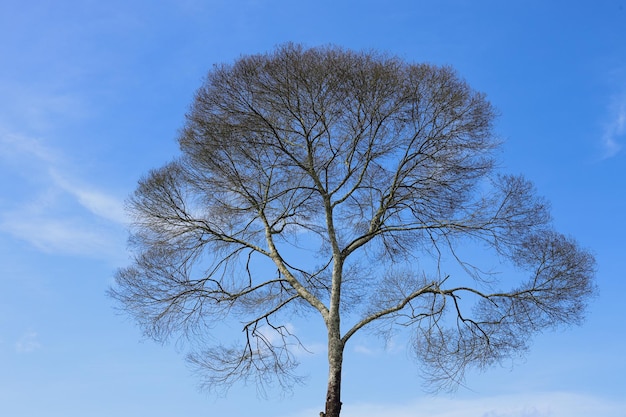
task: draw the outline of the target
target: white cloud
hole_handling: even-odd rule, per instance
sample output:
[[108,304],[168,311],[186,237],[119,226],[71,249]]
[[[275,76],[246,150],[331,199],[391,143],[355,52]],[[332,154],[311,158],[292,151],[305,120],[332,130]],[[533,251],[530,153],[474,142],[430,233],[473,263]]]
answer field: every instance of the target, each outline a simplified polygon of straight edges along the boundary
[[356,339],[356,343],[352,349],[356,353],[368,356],[374,356],[390,354],[406,353],[407,344],[410,340],[405,340],[402,336],[396,335],[393,336],[381,341],[381,338],[375,338],[359,335]]
[[60,155],[52,150],[46,147],[38,140],[24,136],[3,132],[0,137],[0,156],[4,157],[4,159],[10,159],[14,161],[17,159],[21,159],[25,156],[30,159],[34,159],[46,163],[56,163],[59,159]]
[[311,355],[316,356],[321,355],[325,356],[327,353],[327,344],[319,342],[314,343],[305,343],[303,347],[298,347],[295,352],[298,357],[305,358],[310,358]]
[[14,195],[5,195],[0,214],[0,231],[27,242],[44,252],[77,255],[89,255],[104,259],[118,258],[124,246],[125,233],[121,227],[127,223],[121,200],[101,190],[94,186],[67,174],[64,167],[68,165],[61,153],[43,144],[41,140],[15,135],[1,135],[0,140],[0,150],[8,168],[20,173],[24,180],[20,187],[15,187]]
[[122,202],[118,199],[101,191],[92,188],[86,185],[80,185],[65,178],[55,170],[51,170],[51,175],[54,181],[55,185],[75,197],[78,203],[93,214],[104,219],[117,223],[122,224],[127,224],[127,219]]
[[362,344],[358,344],[353,347],[354,352],[370,356],[375,355],[379,352]]
[[29,331],[23,335],[15,344],[16,352],[21,353],[31,353],[38,350],[42,347],[38,339],[37,332]]
[[621,141],[626,134],[626,93],[622,93],[614,96],[609,107],[609,121],[605,126],[602,138],[602,141],[604,149],[604,158],[609,158],[614,156],[620,152],[622,148]]
[[[14,130],[18,130],[27,134],[46,132],[68,121],[84,119],[90,114],[89,107],[80,94],[72,92],[67,88],[56,82],[40,84],[34,80],[22,81],[18,79],[13,79],[7,82],[0,82],[0,124]],[[58,74],[63,75],[60,71]]]
[[63,191],[74,197],[79,204],[96,216],[121,224],[126,224],[126,218],[121,200],[98,189],[92,185],[83,183],[64,174],[61,166],[65,164],[60,153],[44,145],[40,141],[27,137],[11,135],[0,136],[0,149],[6,158],[10,158],[21,165],[28,165],[30,169],[30,175],[37,176],[45,176],[49,186]]
[[[327,346],[323,343],[299,341],[303,343],[302,345],[298,344],[295,339],[287,338],[288,343],[290,343],[290,352],[300,359],[311,358],[311,357],[326,353]],[[262,335],[265,339],[267,341],[273,345],[278,346],[282,343],[281,336],[269,326],[265,325],[256,330],[257,332]],[[298,335],[298,331],[293,323],[289,322],[283,325],[286,331],[300,339],[301,335]]]
[[[546,393],[532,393],[513,395],[485,397],[472,399],[457,399],[438,397],[425,397],[410,403],[402,404],[372,404],[368,403],[354,404],[344,404],[342,408],[342,417],[378,417],[382,416],[405,417],[587,417],[591,416],[614,417],[624,417],[626,410],[626,400],[617,401],[584,394],[560,392],[550,392]],[[302,411],[288,417],[301,417],[317,415],[319,410],[311,410]]]
[[85,255],[96,254],[100,257],[107,257],[113,255],[115,249],[112,242],[114,234],[106,228],[92,224],[80,218],[62,217],[53,217],[25,207],[17,211],[1,213],[0,218],[0,230],[10,234],[14,237],[26,241],[40,250],[49,253],[56,253],[76,255]]

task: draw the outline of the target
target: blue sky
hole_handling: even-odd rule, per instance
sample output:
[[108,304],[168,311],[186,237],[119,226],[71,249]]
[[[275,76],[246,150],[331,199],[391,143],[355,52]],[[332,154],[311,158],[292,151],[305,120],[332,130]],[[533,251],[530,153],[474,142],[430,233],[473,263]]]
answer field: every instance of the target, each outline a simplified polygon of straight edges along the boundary
[[393,0],[383,1],[207,0],[83,1],[3,0],[0,4],[0,415],[49,417],[217,415],[299,417],[318,415],[323,406],[326,373],[322,332],[311,323],[296,323],[295,329],[317,354],[302,356],[302,373],[309,375],[308,384],[283,397],[271,391],[268,400],[257,398],[255,387],[235,386],[224,399],[198,392],[198,381],[183,360],[184,346],[160,345],[144,339],[138,327],[115,311],[113,301],[105,296],[115,269],[127,263],[124,200],[142,174],[177,155],[175,138],[196,89],[213,63],[231,62],[242,54],[265,52],[288,40],[311,46],[331,43],[354,49],[380,49],[412,61],[452,65],[474,88],[484,92],[501,113],[495,129],[506,142],[500,157],[504,171],[525,174],[552,203],[556,227],[593,251],[597,257],[599,296],[593,301],[584,326],[536,336],[531,352],[510,367],[496,368],[482,374],[471,373],[456,394],[424,395],[417,364],[412,362],[402,341],[388,346],[362,336],[348,345],[344,375],[343,416],[454,417],[626,417],[626,331],[624,295],[626,291],[626,65],[626,0],[568,1]]

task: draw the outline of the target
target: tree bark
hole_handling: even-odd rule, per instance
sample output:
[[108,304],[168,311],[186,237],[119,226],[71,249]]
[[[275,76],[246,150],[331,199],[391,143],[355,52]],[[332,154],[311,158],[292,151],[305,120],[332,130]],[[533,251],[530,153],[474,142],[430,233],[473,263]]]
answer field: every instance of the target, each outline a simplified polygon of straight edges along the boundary
[[342,405],[341,398],[341,374],[342,370],[341,363],[341,357],[336,364],[330,364],[328,385],[325,408],[325,417],[339,417]]
[[341,398],[341,382],[342,372],[343,350],[343,344],[339,335],[334,335],[329,338],[329,349],[328,353],[329,367],[329,373],[328,384],[325,408],[325,417],[339,417],[342,405]]

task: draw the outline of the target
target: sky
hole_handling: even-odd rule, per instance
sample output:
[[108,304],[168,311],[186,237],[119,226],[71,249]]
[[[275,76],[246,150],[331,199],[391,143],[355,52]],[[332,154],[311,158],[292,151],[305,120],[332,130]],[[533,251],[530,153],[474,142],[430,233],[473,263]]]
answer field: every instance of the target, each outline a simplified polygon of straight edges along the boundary
[[536,335],[530,351],[512,364],[469,375],[456,393],[427,394],[405,343],[385,344],[359,336],[347,346],[343,384],[343,416],[452,417],[626,417],[626,303],[626,243],[626,0],[567,1],[397,0],[301,0],[109,0],[0,0],[0,415],[16,417],[151,416],[226,416],[293,417],[317,416],[323,408],[326,380],[323,333],[314,319],[295,328],[315,353],[301,357],[306,384],[285,395],[272,391],[263,399],[254,386],[236,385],[224,396],[210,396],[198,389],[199,380],[184,361],[184,345],[158,344],[144,338],[139,327],[116,310],[114,301],[106,295],[116,269],[127,265],[127,221],[123,203],[144,174],[177,156],[176,137],[195,92],[212,65],[232,62],[242,55],[270,51],[286,41],[312,46],[332,44],[355,50],[383,50],[410,61],[453,66],[472,87],[483,92],[500,113],[495,129],[504,142],[499,158],[503,171],[526,176],[551,203],[556,227],[596,255],[598,293],[582,326]]

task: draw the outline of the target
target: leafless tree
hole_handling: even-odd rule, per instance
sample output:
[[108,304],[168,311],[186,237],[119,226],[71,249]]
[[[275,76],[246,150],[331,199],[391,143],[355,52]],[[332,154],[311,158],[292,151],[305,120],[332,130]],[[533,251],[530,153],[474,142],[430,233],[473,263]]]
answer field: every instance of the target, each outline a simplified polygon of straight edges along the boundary
[[[257,383],[276,382],[288,387],[298,379],[294,349],[301,341],[288,324],[291,313],[319,314],[327,327],[329,372],[325,417],[339,417],[342,362],[347,341],[365,327],[386,335],[398,329],[409,328],[425,373],[438,387],[461,381],[467,366],[486,367],[526,348],[529,335],[542,329],[581,321],[588,298],[593,294],[594,258],[572,239],[553,231],[546,201],[536,195],[531,183],[521,177],[496,173],[494,155],[499,145],[492,128],[495,111],[483,95],[471,89],[451,68],[412,63],[376,52],[355,52],[331,46],[309,49],[288,43],[270,53],[242,57],[231,65],[214,66],[198,91],[179,138],[181,153],[174,161],[147,174],[128,203],[133,220],[131,244],[135,259],[129,267],[119,270],[111,293],[150,336],[160,341],[175,335],[202,341],[204,348],[193,350],[188,359],[204,370],[205,383],[212,388],[228,386],[239,379],[256,378]],[[227,345],[211,329],[228,317],[243,328],[241,344]],[[501,273],[480,264],[485,253],[499,265],[512,265]]]

